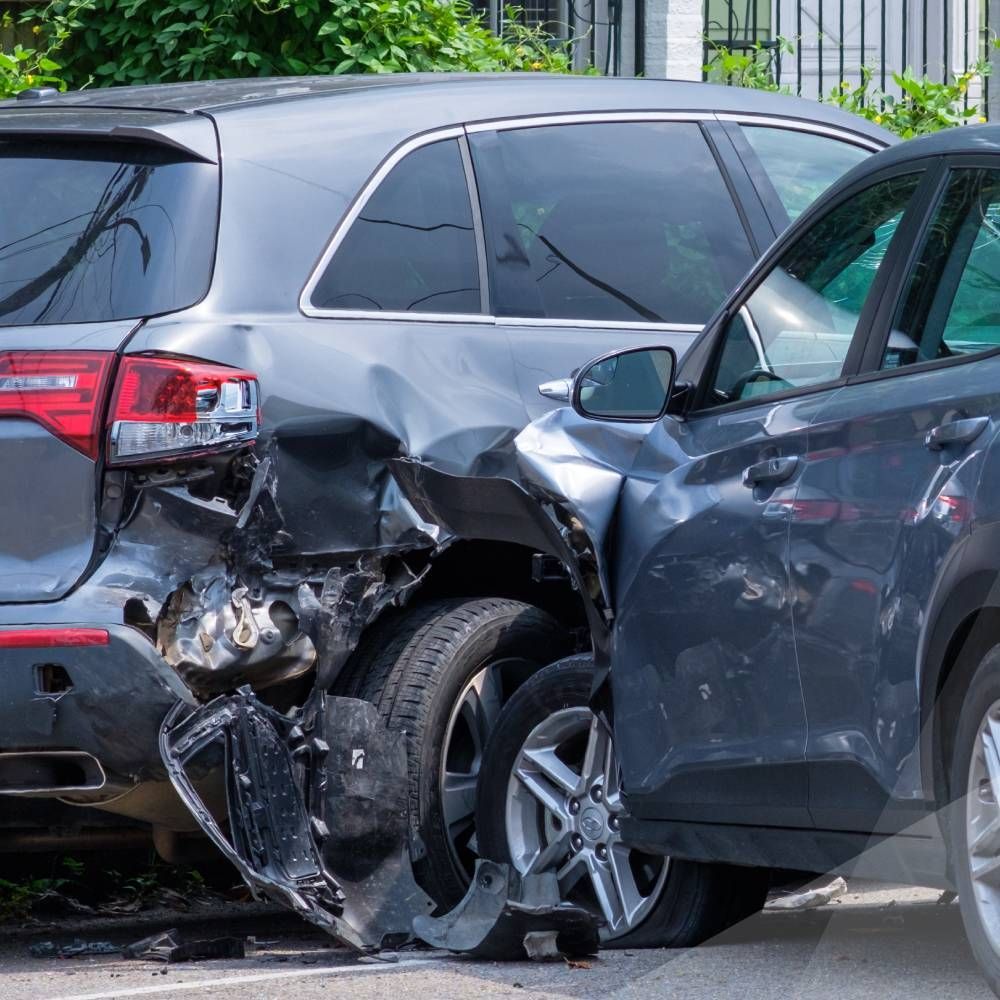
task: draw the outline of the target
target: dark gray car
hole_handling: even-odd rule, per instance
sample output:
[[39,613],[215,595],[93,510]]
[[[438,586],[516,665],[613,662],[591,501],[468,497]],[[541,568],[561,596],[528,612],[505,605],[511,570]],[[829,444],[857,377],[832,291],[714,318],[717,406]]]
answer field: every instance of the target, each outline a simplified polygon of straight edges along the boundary
[[[589,599],[594,656],[570,658],[534,676],[509,701],[494,731],[479,787],[480,850],[525,872],[555,870],[565,895],[589,899],[624,942],[696,943],[763,904],[770,871],[841,872],[957,890],[970,942],[994,990],[1000,990],[1000,353],[1000,128],[986,126],[955,131],[885,151],[854,170],[780,239],[677,366],[669,347],[636,348],[587,365],[575,383],[574,406],[542,417],[516,439],[523,488],[508,480],[453,481],[426,467],[404,462],[400,478],[426,514],[470,537],[528,539],[565,561]],[[476,498],[457,510],[440,501],[452,494]]]
[[6,474],[0,531],[0,794],[70,800],[154,824],[162,851],[171,856],[178,836],[222,815],[220,792],[203,815],[180,806],[165,770],[157,735],[167,710],[244,690],[287,720],[317,691],[366,699],[409,742],[411,846],[421,884],[440,903],[460,896],[477,850],[472,819],[475,785],[485,739],[505,699],[528,676],[581,642],[584,611],[564,572],[538,549],[456,541],[423,520],[400,494],[386,462],[410,455],[460,475],[503,472],[515,433],[552,405],[536,389],[601,351],[655,338],[682,353],[742,274],[796,214],[840,174],[891,141],[885,133],[855,118],[796,99],[691,84],[561,78],[411,77],[222,82],[55,95],[29,94],[0,108],[0,175],[10,203],[0,222],[0,455]]

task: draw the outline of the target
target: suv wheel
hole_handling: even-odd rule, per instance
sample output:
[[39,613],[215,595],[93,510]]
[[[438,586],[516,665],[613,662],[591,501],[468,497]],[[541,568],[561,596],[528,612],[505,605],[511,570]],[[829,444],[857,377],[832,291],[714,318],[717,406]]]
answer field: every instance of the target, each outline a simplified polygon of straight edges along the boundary
[[766,870],[694,863],[650,855],[630,848],[622,839],[621,823],[624,807],[613,744],[589,707],[593,665],[589,656],[574,656],[548,667],[531,678],[510,698],[495,728],[482,769],[478,798],[477,823],[483,856],[512,865],[523,874],[555,870],[564,897],[594,911],[606,923],[601,935],[606,947],[689,946],[699,943],[763,907],[770,877]]
[[1000,646],[996,646],[985,656],[974,674],[963,702],[956,733],[951,772],[952,805],[949,825],[953,867],[958,889],[963,920],[972,949],[992,989],[1000,995]]
[[431,602],[383,620],[366,635],[345,694],[373,702],[390,728],[407,732],[410,786],[410,816],[416,843],[422,846],[422,855],[414,858],[415,873],[423,888],[442,907],[448,908],[462,899],[478,856],[475,817],[476,788],[486,742],[508,696],[528,677],[569,651],[569,636],[550,614],[521,602],[504,599],[459,599]]

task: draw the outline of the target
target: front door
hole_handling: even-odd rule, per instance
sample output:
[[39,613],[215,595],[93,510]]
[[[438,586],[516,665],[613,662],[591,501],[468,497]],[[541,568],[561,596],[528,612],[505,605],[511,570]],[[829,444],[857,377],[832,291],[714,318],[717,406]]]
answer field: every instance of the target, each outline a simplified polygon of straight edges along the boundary
[[631,811],[639,818],[794,826],[809,826],[807,758],[808,726],[796,655],[793,610],[797,599],[789,566],[789,528],[796,515],[802,472],[808,465],[813,422],[843,391],[878,295],[872,293],[891,239],[921,177],[916,174],[887,180],[837,206],[784,253],[724,326],[686,418],[668,417],[649,438],[627,481],[621,509],[614,601],[619,610],[612,675],[616,736]]

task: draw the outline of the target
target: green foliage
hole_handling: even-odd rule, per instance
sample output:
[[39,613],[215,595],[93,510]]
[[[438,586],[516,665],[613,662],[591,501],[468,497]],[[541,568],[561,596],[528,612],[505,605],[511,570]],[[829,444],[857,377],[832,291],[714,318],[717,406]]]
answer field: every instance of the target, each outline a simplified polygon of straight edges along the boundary
[[987,62],[980,62],[943,84],[925,77],[917,77],[909,67],[902,73],[893,73],[893,79],[903,94],[898,98],[876,88],[872,85],[873,71],[869,68],[863,68],[860,83],[856,86],[845,83],[832,91],[826,100],[846,110],[860,115],[905,138],[927,134],[970,122],[986,121],[975,104],[965,107],[966,95],[973,82],[988,75],[991,68]]
[[[45,31],[39,25],[32,29],[33,35],[39,39],[39,47],[27,47],[18,42],[10,52],[0,52],[0,99],[8,99],[22,91],[34,87],[47,86],[66,91],[67,85],[60,72],[61,68],[60,62],[55,58],[69,36],[68,28],[62,23],[54,23]],[[15,25],[9,12],[5,12],[0,18],[0,28],[9,30]],[[67,2],[65,20],[72,19],[74,6],[79,6],[80,0],[75,4]]]
[[[874,71],[869,67],[862,67],[860,84],[855,85],[845,82],[834,88],[824,100],[861,116],[905,138],[926,134],[966,123],[986,120],[975,104],[965,105],[970,86],[989,75],[991,67],[987,61],[981,61],[946,82],[935,82],[926,76],[917,77],[909,67],[901,73],[893,73],[893,80],[902,92],[899,98],[874,86]],[[794,55],[796,49],[790,40],[780,36],[770,47],[758,43],[748,50],[737,52],[708,40],[713,49],[712,57],[704,68],[709,80],[759,90],[789,92],[777,84],[776,61],[778,54]]]
[[0,921],[27,918],[38,905],[60,895],[62,890],[82,875],[83,871],[82,863],[67,856],[61,860],[60,867],[66,870],[68,877],[30,877],[15,881],[0,878]]
[[788,39],[780,36],[773,43],[766,45],[758,41],[750,48],[736,51],[706,38],[713,51],[710,60],[703,68],[709,81],[758,90],[788,93],[788,88],[779,86],[777,82],[776,62],[780,54],[794,54],[794,48]]
[[569,43],[558,43],[544,32],[521,24],[517,9],[508,9],[504,34],[498,38],[475,14],[468,0],[94,0],[52,0],[46,6],[29,10],[24,18],[42,24],[44,36],[68,30],[64,71],[72,86],[148,83],[250,76],[431,71],[489,71],[522,70],[566,72],[570,69]]

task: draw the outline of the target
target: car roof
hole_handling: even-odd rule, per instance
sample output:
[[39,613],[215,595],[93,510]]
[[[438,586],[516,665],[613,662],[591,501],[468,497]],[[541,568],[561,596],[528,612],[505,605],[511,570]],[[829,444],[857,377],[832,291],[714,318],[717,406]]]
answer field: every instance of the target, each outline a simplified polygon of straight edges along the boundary
[[0,109],[9,123],[8,112],[17,112],[17,117],[51,109],[100,110],[114,109],[179,114],[205,112],[217,116],[232,110],[292,101],[319,100],[339,103],[360,93],[388,107],[405,94],[410,98],[422,95],[440,107],[441,124],[509,116],[596,111],[668,110],[781,116],[845,128],[887,144],[893,141],[891,134],[858,117],[816,102],[774,93],[689,81],[591,77],[533,73],[478,74],[474,73],[424,73],[239,79],[94,89],[29,99],[0,102]]

